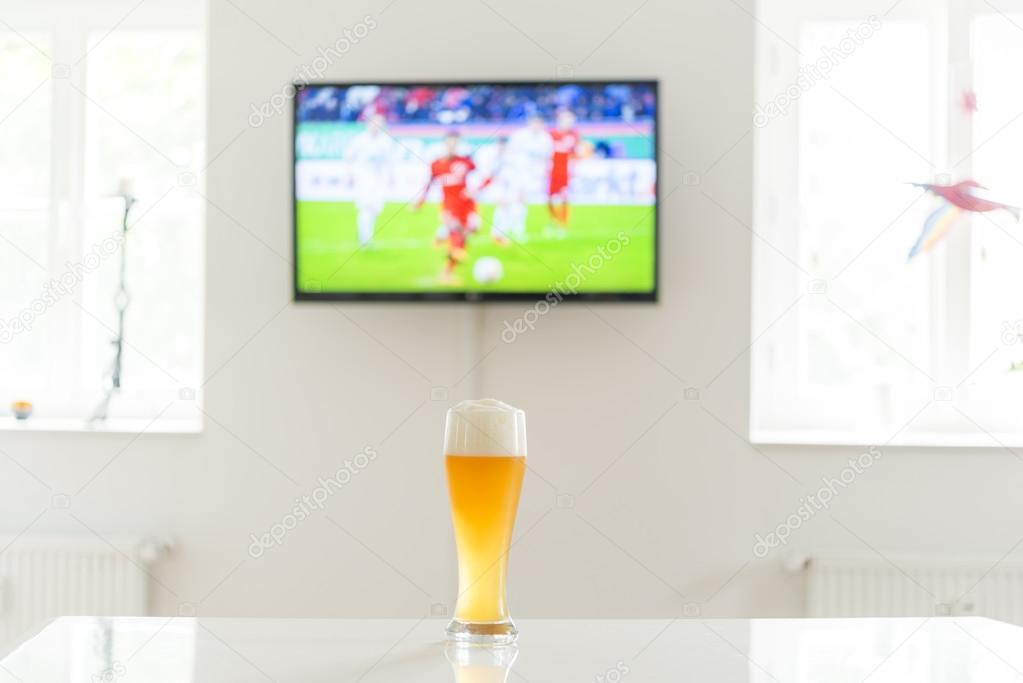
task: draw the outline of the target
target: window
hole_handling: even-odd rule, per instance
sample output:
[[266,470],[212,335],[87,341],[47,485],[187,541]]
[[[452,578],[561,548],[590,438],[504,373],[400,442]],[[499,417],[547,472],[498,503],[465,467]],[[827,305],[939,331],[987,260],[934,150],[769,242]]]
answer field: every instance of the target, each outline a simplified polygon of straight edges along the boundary
[[[126,258],[126,307],[121,387],[109,404],[108,421],[92,424],[97,428],[140,428],[158,419],[157,429],[195,429],[201,366],[204,201],[201,196],[205,135],[203,7],[198,3],[75,3],[49,0],[26,5],[0,23],[0,70],[5,86],[0,95],[0,310],[0,412],[14,400],[32,401],[35,411],[25,427],[84,426],[107,392],[118,324],[117,295],[122,257]],[[126,187],[139,198],[130,213],[128,238],[120,240],[123,201],[117,194]],[[0,418],[0,426],[12,426],[11,418]]]
[[[1017,75],[1023,60],[1023,2],[904,1],[877,5],[874,15],[861,2],[769,0],[761,3],[757,67],[754,275],[750,438],[756,442],[1023,446],[1023,425],[1018,408],[1023,395],[1023,373],[1011,369],[1023,358],[1023,227],[1008,210],[979,213],[948,211],[948,203],[911,183],[949,184],[974,178],[988,189],[984,196],[1015,206],[1023,205],[1023,92]],[[947,215],[949,230],[932,248],[907,258],[927,218]]]

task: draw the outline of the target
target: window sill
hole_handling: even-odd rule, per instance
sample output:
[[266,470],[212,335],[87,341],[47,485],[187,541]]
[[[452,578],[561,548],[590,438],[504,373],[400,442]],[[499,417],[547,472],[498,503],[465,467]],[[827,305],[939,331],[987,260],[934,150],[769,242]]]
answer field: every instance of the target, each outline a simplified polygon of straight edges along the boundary
[[13,432],[23,431],[28,432],[83,433],[122,433],[171,434],[198,434],[202,432],[203,425],[201,419],[160,419],[155,421],[147,419],[115,419],[97,423],[92,423],[81,419],[67,418],[41,418],[31,417],[26,420],[17,420],[11,416],[0,417],[0,431]]
[[750,436],[750,443],[754,445],[771,446],[843,446],[867,448],[872,446],[881,447],[972,448],[1023,449],[1023,434],[1016,432],[999,433],[971,432],[918,432],[901,435],[892,440],[891,434],[847,433],[831,431],[796,430],[754,430]]

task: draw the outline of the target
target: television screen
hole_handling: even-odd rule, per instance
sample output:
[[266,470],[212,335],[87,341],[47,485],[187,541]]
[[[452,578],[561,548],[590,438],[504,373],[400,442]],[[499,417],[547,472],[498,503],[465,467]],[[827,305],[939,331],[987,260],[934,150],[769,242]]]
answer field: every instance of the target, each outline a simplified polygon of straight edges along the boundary
[[657,83],[653,81],[616,81],[612,82],[526,83],[297,84],[294,102],[294,282],[296,299],[571,299],[656,300],[657,277]]

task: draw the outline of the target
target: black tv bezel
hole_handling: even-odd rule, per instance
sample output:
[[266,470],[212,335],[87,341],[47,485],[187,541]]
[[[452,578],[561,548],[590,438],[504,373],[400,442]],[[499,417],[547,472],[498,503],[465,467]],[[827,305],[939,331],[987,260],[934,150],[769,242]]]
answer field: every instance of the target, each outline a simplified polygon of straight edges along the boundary
[[301,291],[298,276],[296,145],[298,92],[308,87],[328,87],[345,88],[361,86],[402,87],[468,87],[489,85],[530,87],[576,85],[595,86],[621,84],[647,85],[652,87],[655,99],[653,142],[655,168],[653,286],[649,292],[586,292],[562,294],[561,298],[567,302],[636,302],[657,303],[659,299],[660,273],[660,170],[659,128],[661,103],[658,78],[619,78],[613,79],[533,80],[511,80],[503,79],[485,80],[437,81],[433,80],[407,81],[293,82],[290,137],[291,153],[292,255],[292,285],[294,302],[318,301],[323,302],[466,302],[471,303],[535,301],[546,297],[551,290],[531,292],[495,292],[473,291],[431,292],[319,292]]

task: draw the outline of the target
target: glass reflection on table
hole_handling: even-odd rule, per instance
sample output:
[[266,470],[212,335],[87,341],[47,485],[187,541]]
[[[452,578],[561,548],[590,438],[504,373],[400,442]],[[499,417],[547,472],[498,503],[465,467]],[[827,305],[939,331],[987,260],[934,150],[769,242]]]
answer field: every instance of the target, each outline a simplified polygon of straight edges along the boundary
[[518,653],[515,645],[494,647],[468,646],[449,643],[445,649],[445,654],[453,669],[455,683],[505,683]]
[[614,680],[611,671],[629,670],[621,681],[712,680],[718,683],[860,683],[868,677],[871,683],[1017,683],[1023,676],[1023,628],[982,618],[820,619],[715,620],[711,619],[522,620],[520,640],[516,646],[490,647],[445,644],[441,620],[358,619],[108,618],[68,617],[51,622],[1,659],[0,683],[51,681],[115,683],[251,683],[269,680],[278,683],[452,683],[507,683],[511,678],[529,681],[556,680]]

